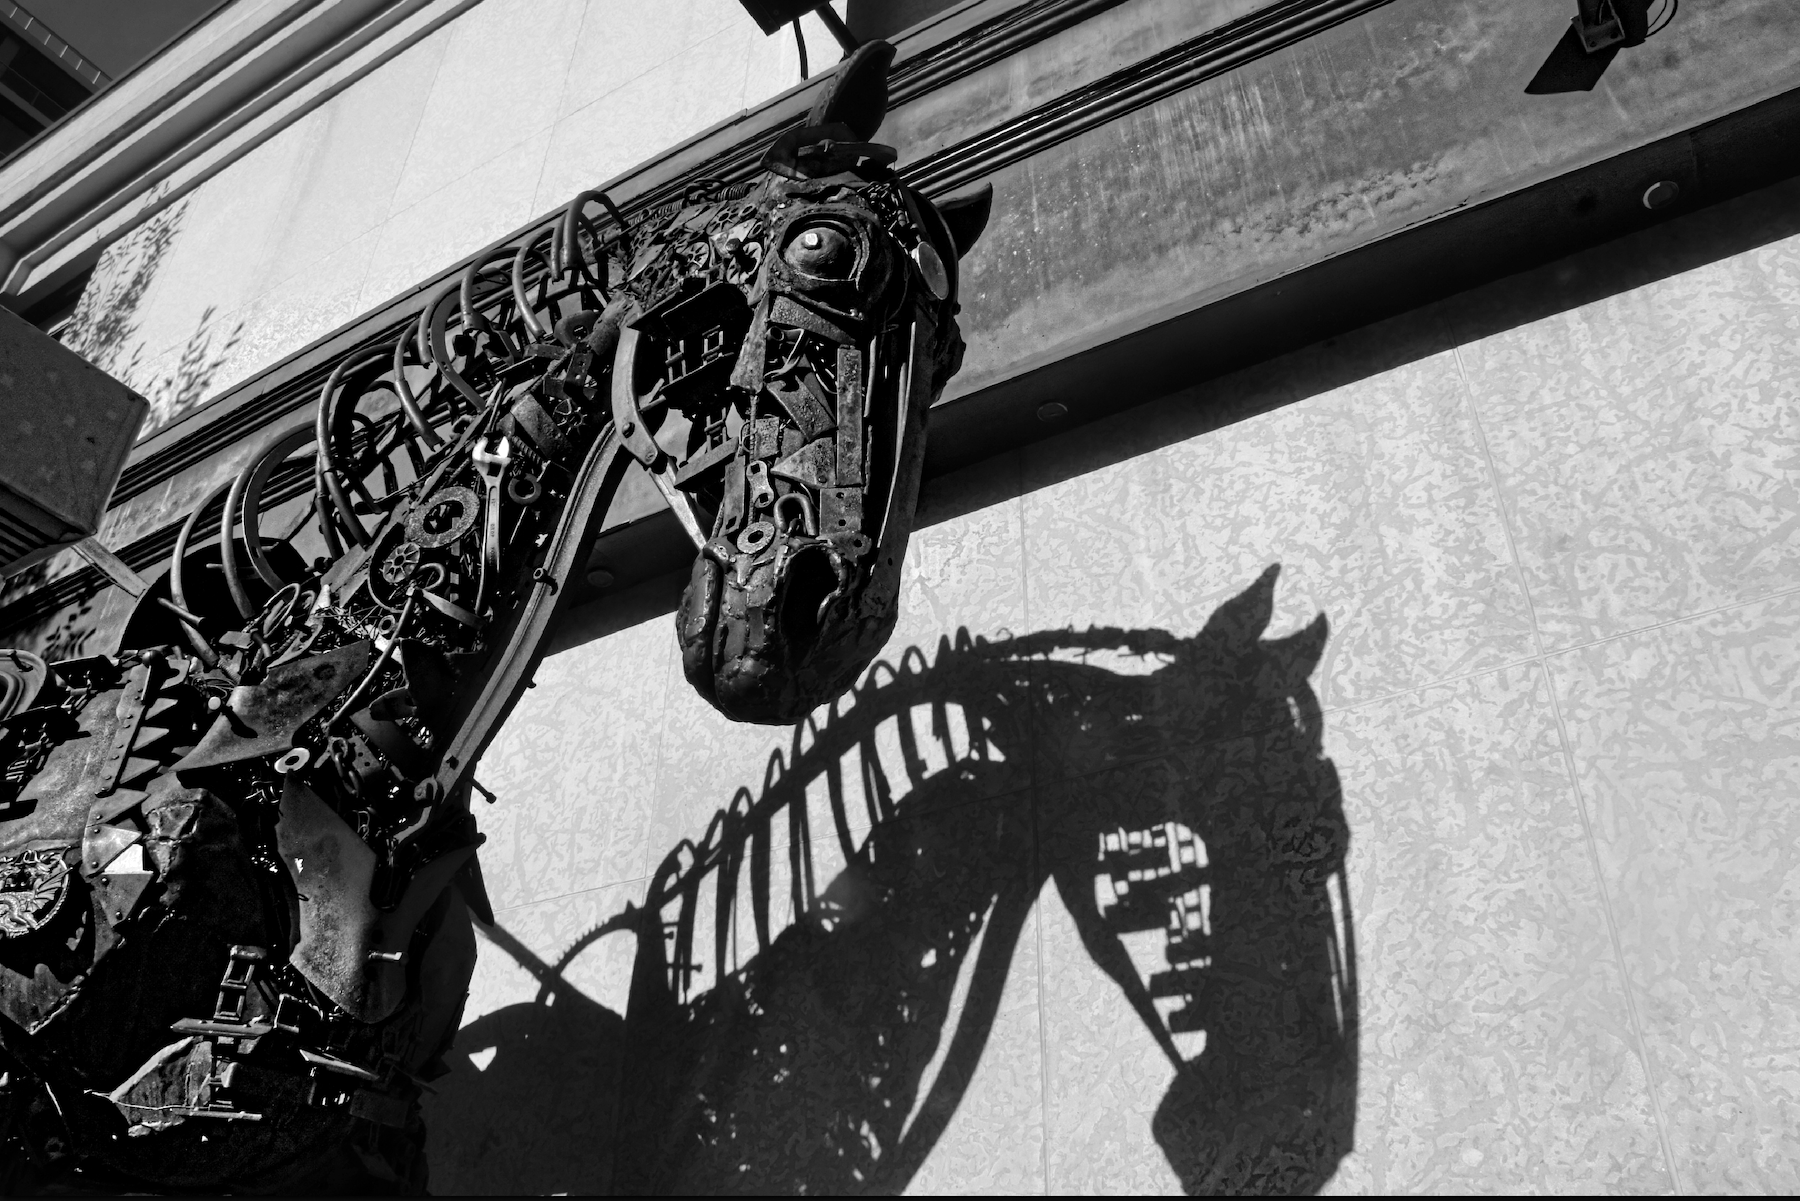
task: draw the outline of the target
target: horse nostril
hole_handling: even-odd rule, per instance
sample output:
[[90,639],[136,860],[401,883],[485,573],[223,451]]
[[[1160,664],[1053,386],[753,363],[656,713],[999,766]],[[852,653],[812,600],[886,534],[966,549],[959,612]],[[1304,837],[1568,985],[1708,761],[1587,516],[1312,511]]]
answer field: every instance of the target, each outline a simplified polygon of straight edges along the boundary
[[790,265],[813,276],[829,278],[843,278],[848,275],[854,259],[854,250],[850,239],[844,231],[829,225],[814,225],[802,231],[788,243],[783,256]]

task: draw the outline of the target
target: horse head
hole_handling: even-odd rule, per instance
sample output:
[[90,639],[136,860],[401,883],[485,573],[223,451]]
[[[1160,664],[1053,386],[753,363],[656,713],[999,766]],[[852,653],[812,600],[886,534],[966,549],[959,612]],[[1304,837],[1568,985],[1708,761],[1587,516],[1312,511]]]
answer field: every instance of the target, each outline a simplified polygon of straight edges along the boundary
[[959,262],[986,223],[991,191],[939,205],[898,179],[893,149],[871,142],[884,114],[892,46],[873,41],[846,59],[804,121],[769,147],[759,179],[718,199],[672,211],[640,251],[631,271],[637,311],[624,322],[612,371],[613,418],[627,446],[650,471],[700,550],[677,617],[686,678],[719,710],[735,720],[789,724],[847,688],[884,643],[895,623],[899,573],[910,531],[923,456],[927,410],[961,362],[963,346],[956,324]]

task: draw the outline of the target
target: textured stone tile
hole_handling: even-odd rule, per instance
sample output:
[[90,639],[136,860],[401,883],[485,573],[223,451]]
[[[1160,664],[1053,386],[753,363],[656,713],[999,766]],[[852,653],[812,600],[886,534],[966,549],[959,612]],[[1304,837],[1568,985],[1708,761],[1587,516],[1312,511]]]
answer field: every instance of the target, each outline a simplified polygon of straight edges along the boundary
[[1800,602],[1790,596],[1606,642],[1551,659],[1582,788],[1594,813],[1596,837],[1683,1187],[1700,1192],[1788,1192],[1800,1176],[1793,1131],[1800,1108],[1800,907],[1799,820],[1792,800],[1800,786],[1800,740],[1793,723],[1800,692]]
[[702,841],[718,815],[735,807],[746,808],[781,786],[796,753],[794,729],[786,727],[766,727],[733,723],[714,711],[688,684],[682,672],[672,616],[645,625],[669,646],[669,656],[657,659],[667,695],[657,786],[647,800],[651,810],[649,852],[644,874],[653,874],[658,863],[683,840]]
[[238,312],[229,315],[227,328],[234,334],[228,353],[216,352],[199,399],[211,399],[359,315],[358,300],[378,234],[369,231],[259,295]]
[[[745,56],[744,107],[750,108],[800,85],[799,58],[791,26],[776,35],[766,37]],[[800,31],[806,45],[810,78],[815,80],[831,73],[843,56],[843,49],[818,17],[816,10],[802,17],[799,22]],[[832,6],[842,17],[846,7],[844,0],[835,0]],[[883,141],[893,145],[893,140],[885,136],[890,127],[884,125]]]
[[573,42],[566,83],[554,115],[560,119],[590,105],[727,28],[755,25],[743,8],[732,0],[697,0],[673,6],[639,6],[623,0],[604,0],[586,5],[584,18]]
[[1019,499],[1019,457],[1010,453],[993,461],[934,479],[922,489],[908,551],[899,604],[900,616],[889,648],[917,646],[928,653],[937,639],[961,628],[991,636],[1003,631],[1020,632],[1025,628],[1025,583],[1022,553],[1022,510]]
[[747,62],[768,51],[761,31],[746,19],[693,43],[643,73],[620,84],[557,122],[537,195],[537,210],[547,213],[586,188],[595,188],[744,108]]
[[480,932],[475,976],[446,1076],[435,1082],[424,1103],[432,1193],[461,1195],[592,1194],[610,1189],[626,997],[636,941],[629,932],[591,938],[592,930],[640,898],[637,886],[621,886],[562,897],[500,912],[495,930]]
[[1032,447],[1027,454],[1024,514],[1030,626],[1157,628],[1184,638],[1198,631],[1221,601],[1239,593],[1273,563],[1282,567],[1271,620],[1277,629],[1301,627],[1324,611],[1333,631],[1315,684],[1323,704],[1336,707],[1520,659],[1533,652],[1527,613],[1476,428],[1470,417],[1453,355],[1433,352],[1412,361],[1387,362],[1371,348],[1394,331],[1377,329],[1338,346],[1293,355],[1182,397],[1151,404]]
[[487,0],[464,13],[450,25],[440,64],[404,159],[404,168],[393,191],[392,212],[400,213],[550,127],[554,121],[586,4],[581,0]]
[[[379,226],[394,207],[394,195],[422,120],[430,111],[433,89],[454,25],[422,40],[364,77],[278,136],[301,141],[289,184],[280,199],[277,231],[259,288],[277,288]],[[360,277],[350,289],[347,303],[355,303]]]
[[1527,665],[1326,716],[1324,739],[1340,775],[1351,848],[1348,871],[1361,1029],[1357,1151],[1339,1171],[1334,1192],[1664,1192],[1671,1188],[1604,908],[1541,668]]
[[361,309],[373,308],[523,225],[533,214],[532,199],[550,136],[539,132],[384,222],[358,304]]
[[[627,1102],[662,1139],[663,1152],[628,1129],[628,1145],[646,1153],[620,1180],[626,1189],[660,1188],[678,1192],[884,1192],[901,1188],[997,1191],[1041,1190],[1039,1035],[1036,1012],[1035,857],[1027,799],[952,807],[878,824],[848,861],[819,875],[817,890],[791,925],[776,925],[771,941],[721,981],[703,969],[699,991],[682,998],[687,1019],[658,1023],[655,1008],[633,999],[631,1042],[644,1057],[629,1074],[647,1090]],[[695,960],[712,958],[703,918],[717,903],[704,886],[693,898]]]
[[641,624],[545,659],[528,689],[479,764],[476,777],[499,798],[495,805],[477,805],[477,819],[489,840],[481,853],[483,869],[496,910],[642,877],[650,850],[650,814],[644,800],[653,794],[662,747],[668,660],[673,657],[673,640],[662,621]]
[[[1789,238],[1473,341],[1460,351],[1490,445],[1545,645],[1551,650],[1771,594],[1800,579],[1800,529],[1790,520],[1798,499],[1793,468],[1800,459],[1800,422],[1793,413],[1789,383],[1800,369],[1800,239]],[[1534,273],[1546,290],[1577,261]]]

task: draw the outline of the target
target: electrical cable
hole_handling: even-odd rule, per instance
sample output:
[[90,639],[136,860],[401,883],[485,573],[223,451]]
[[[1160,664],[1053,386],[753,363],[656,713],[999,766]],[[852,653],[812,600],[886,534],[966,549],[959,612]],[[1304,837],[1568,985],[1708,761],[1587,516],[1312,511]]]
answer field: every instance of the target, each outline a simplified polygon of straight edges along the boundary
[[1660,20],[1654,21],[1645,33],[1646,39],[1660,32],[1667,27],[1677,13],[1679,6],[1679,0],[1665,0],[1665,10]]

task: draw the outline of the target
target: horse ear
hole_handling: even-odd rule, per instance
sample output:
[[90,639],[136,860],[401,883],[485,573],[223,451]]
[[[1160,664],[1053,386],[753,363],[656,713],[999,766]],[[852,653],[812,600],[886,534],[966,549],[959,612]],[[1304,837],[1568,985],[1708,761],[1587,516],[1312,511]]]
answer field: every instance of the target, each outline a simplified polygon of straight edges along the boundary
[[958,259],[965,256],[984,231],[991,214],[993,191],[992,184],[986,184],[974,192],[940,202],[936,205],[950,233]]
[[1283,690],[1290,693],[1304,686],[1321,662],[1329,635],[1329,623],[1325,614],[1319,613],[1307,627],[1283,638],[1269,640],[1263,644],[1265,655],[1276,665],[1278,678]]
[[1277,563],[1270,566],[1245,590],[1221,603],[1210,617],[1201,633],[1209,643],[1230,648],[1232,654],[1239,655],[1255,650],[1273,615],[1275,587],[1281,565]]
[[841,62],[810,111],[807,126],[838,124],[846,125],[859,141],[870,141],[884,120],[888,101],[887,74],[897,52],[891,44],[879,39],[864,44]]

